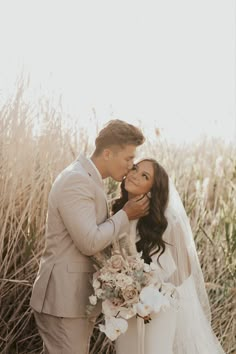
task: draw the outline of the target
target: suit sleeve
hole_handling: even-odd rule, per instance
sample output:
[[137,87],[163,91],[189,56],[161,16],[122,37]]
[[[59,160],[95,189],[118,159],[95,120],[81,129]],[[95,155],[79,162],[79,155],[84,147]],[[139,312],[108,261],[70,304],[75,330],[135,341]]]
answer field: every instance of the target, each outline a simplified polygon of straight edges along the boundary
[[97,225],[96,220],[96,215],[95,192],[94,187],[90,181],[85,177],[77,174],[76,176],[70,176],[64,184],[59,195],[58,206],[59,212],[64,224],[76,246],[83,254],[89,256],[93,255],[107,247],[111,242],[121,234],[129,232],[129,221],[126,213],[122,210],[121,210],[101,224]]

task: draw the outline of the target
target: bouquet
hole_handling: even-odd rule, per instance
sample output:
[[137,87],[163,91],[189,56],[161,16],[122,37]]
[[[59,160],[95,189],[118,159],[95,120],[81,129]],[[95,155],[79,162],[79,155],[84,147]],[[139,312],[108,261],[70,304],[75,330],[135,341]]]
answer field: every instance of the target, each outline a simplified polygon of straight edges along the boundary
[[146,323],[150,322],[152,313],[158,313],[161,309],[165,309],[171,306],[177,307],[178,294],[175,288],[172,284],[161,282],[158,278],[157,265],[153,263],[147,265],[142,258],[142,253],[137,253],[136,249],[127,241],[127,237],[124,245],[124,240],[113,246],[113,250],[110,257],[107,252],[96,255],[94,259],[100,268],[93,275],[93,279],[92,284],[94,292],[89,298],[90,304],[87,311],[91,311],[96,304],[98,300],[102,300],[102,310],[105,320],[105,324],[99,325],[100,331],[105,333],[108,338],[113,341],[122,333],[126,331],[128,327],[127,320],[134,316],[140,317]]

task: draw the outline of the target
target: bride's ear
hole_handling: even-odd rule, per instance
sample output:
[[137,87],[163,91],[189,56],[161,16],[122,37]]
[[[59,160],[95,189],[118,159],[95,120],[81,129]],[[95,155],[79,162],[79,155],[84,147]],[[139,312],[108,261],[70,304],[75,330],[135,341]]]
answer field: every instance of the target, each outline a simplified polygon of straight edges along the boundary
[[150,190],[147,194],[146,194],[149,199],[151,199],[152,195]]

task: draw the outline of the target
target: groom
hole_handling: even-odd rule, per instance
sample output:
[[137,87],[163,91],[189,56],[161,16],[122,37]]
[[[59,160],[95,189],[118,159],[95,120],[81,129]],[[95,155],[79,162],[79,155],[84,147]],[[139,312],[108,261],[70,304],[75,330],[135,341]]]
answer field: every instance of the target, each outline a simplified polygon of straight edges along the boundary
[[94,270],[90,257],[105,248],[115,239],[129,232],[129,220],[136,219],[147,214],[149,206],[148,198],[129,200],[121,210],[109,218],[106,197],[103,186],[103,179],[109,177],[121,182],[123,178],[132,167],[136,148],[144,142],[144,137],[139,129],[121,120],[112,120],[100,132],[95,141],[96,149],[90,159],[81,155],[56,178],[49,195],[46,234],[46,246],[40,262],[39,270],[33,288],[30,304],[33,309],[38,329],[43,340],[45,353],[50,354],[87,354],[89,350],[89,342],[93,329],[96,317],[100,312],[99,308],[87,318],[86,313],[86,306],[92,290],[89,280]]

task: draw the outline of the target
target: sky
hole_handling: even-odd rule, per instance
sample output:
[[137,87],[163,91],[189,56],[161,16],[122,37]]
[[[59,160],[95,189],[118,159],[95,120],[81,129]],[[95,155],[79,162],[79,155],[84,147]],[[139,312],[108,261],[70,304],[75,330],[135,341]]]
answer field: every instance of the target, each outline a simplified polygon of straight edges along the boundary
[[31,99],[36,99],[37,95],[45,95],[49,97],[61,97],[64,109],[68,113],[83,126],[92,131],[91,121],[95,114],[99,126],[113,118],[123,119],[135,124],[140,122],[146,134],[151,136],[157,127],[165,139],[176,142],[193,141],[203,135],[209,136],[219,136],[228,141],[236,141],[236,76],[235,72],[236,62],[235,37],[236,5],[234,0],[125,0],[56,0],[4,0],[0,0],[0,41],[1,45],[0,66],[0,102],[4,100],[13,90],[17,76],[22,72],[30,76]]

